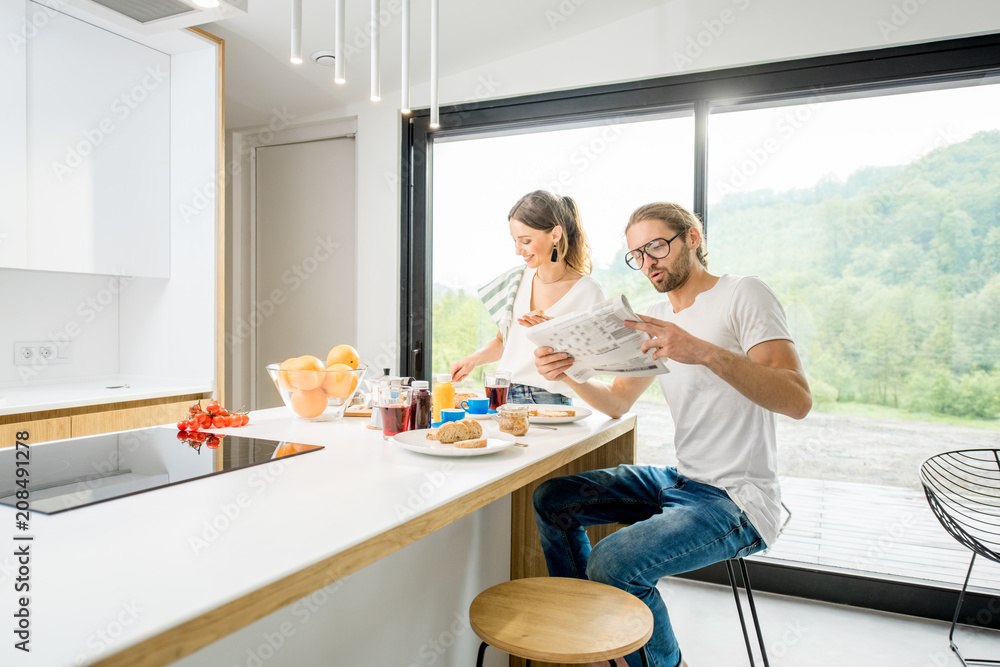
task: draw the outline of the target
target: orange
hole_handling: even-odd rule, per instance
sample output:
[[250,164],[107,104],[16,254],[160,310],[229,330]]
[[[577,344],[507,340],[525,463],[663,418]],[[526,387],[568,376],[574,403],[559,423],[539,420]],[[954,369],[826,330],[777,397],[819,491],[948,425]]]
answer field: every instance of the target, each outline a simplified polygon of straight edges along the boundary
[[290,398],[290,404],[294,412],[298,415],[305,418],[311,418],[316,417],[323,413],[327,406],[327,394],[321,389],[317,389],[305,390],[300,388],[293,391]]
[[357,377],[353,370],[348,364],[340,363],[335,363],[330,365],[327,371],[323,386],[324,391],[330,396],[334,398],[347,398],[353,393],[358,383]]
[[289,392],[295,388],[292,383],[291,377],[288,371],[292,362],[294,362],[296,358],[289,358],[280,364],[277,376],[278,388]]
[[316,357],[309,355],[303,355],[292,360],[289,366],[291,384],[298,389],[309,390],[316,389],[322,385],[325,373],[323,372],[325,368],[322,361]]
[[356,349],[350,345],[346,344],[340,344],[332,348],[327,356],[327,366],[329,367],[335,364],[345,364],[352,369],[357,369],[360,363],[360,358]]

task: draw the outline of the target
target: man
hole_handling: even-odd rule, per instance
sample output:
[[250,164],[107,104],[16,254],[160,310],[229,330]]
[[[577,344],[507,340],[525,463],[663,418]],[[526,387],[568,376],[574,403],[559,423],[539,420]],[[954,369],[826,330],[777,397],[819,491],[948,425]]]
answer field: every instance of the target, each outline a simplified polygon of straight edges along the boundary
[[[624,466],[552,479],[540,486],[534,496],[536,519],[550,575],[586,578],[616,586],[641,598],[654,614],[654,632],[646,648],[652,664],[670,667],[684,665],[665,605],[655,587],[659,578],[757,552],[776,539],[781,498],[777,476],[774,412],[802,419],[811,408],[811,395],[780,304],[773,292],[757,277],[715,276],[707,271],[701,222],[691,213],[677,204],[654,203],[636,209],[626,227],[629,266],[642,272],[667,299],[653,306],[641,321],[624,323],[652,336],[642,347],[655,358],[664,358],[670,372],[658,377],[675,423],[676,468]],[[611,385],[593,380],[579,384],[564,374],[574,360],[550,348],[536,349],[536,367],[546,379],[565,382],[588,404],[615,417],[625,414],[654,378],[617,377]],[[630,524],[591,547],[582,526],[614,522]],[[641,665],[637,652],[625,658],[631,667]]]

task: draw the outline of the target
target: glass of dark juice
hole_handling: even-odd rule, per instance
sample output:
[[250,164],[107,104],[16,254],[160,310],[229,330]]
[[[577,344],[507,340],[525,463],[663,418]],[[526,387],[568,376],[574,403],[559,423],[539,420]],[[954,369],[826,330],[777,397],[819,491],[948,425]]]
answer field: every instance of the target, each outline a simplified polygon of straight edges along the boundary
[[411,387],[396,385],[383,385],[378,388],[378,408],[381,414],[383,436],[387,439],[401,432],[407,431],[409,427],[411,404]]
[[511,381],[511,371],[486,371],[484,375],[485,392],[486,396],[489,400],[489,410],[497,410],[501,404],[506,404]]

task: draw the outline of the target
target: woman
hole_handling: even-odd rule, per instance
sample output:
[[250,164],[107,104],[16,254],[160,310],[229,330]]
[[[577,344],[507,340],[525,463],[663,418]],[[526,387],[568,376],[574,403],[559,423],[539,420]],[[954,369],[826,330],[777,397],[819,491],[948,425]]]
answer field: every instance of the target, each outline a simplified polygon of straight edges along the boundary
[[534,362],[534,345],[527,337],[527,328],[557,316],[583,310],[605,299],[600,286],[591,276],[590,248],[581,224],[578,207],[572,198],[535,190],[521,198],[513,207],[508,216],[510,232],[515,244],[515,251],[524,261],[524,265],[507,271],[479,291],[480,296],[499,328],[497,336],[473,354],[451,365],[452,380],[461,382],[476,366],[499,360],[498,369],[512,372],[512,383],[508,398],[510,403],[571,404],[571,398],[563,394],[566,385],[544,379],[537,371]]

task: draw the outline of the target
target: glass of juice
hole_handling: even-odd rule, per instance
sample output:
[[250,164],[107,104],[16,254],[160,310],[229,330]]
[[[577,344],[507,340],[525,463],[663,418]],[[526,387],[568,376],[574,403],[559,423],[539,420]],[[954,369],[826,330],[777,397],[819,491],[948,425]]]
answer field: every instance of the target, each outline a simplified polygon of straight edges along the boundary
[[411,387],[395,384],[379,385],[377,396],[377,403],[382,423],[383,437],[387,439],[401,432],[408,430],[411,405]]
[[511,381],[511,371],[486,371],[484,375],[485,392],[486,396],[489,400],[489,410],[496,410],[507,401],[508,394]]

